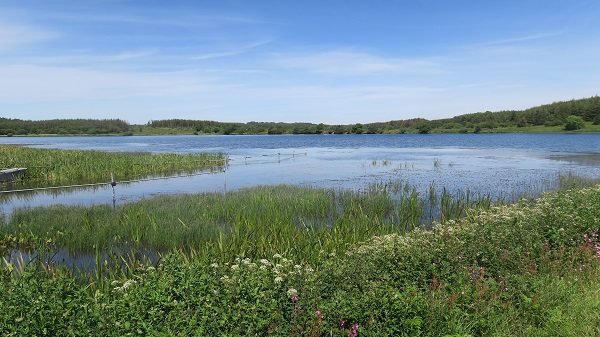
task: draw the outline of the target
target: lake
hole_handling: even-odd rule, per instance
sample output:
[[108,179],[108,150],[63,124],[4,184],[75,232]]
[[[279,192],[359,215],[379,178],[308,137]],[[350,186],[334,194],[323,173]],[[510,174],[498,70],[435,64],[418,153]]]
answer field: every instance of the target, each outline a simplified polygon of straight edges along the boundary
[[433,181],[438,189],[444,187],[452,191],[470,190],[475,193],[489,194],[495,197],[520,195],[553,187],[558,175],[571,173],[592,178],[600,178],[600,134],[432,134],[428,135],[298,135],[208,136],[52,137],[1,137],[0,144],[19,144],[40,148],[81,149],[86,150],[169,152],[179,153],[220,152],[227,154],[231,160],[225,172],[214,173],[130,183],[118,183],[114,190],[108,185],[87,189],[66,188],[35,192],[2,193],[0,212],[9,214],[14,208],[58,204],[122,203],[156,195],[215,191],[224,192],[256,185],[288,184],[343,188],[361,189],[375,182],[401,181],[415,186],[420,190],[428,189]]

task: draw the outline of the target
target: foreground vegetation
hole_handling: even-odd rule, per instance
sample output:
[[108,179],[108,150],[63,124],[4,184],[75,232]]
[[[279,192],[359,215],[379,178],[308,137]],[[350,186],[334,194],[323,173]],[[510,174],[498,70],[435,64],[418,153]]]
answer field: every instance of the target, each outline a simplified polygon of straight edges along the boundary
[[0,190],[28,187],[45,187],[63,184],[80,184],[103,183],[167,175],[181,173],[191,173],[206,169],[222,167],[225,163],[225,155],[204,153],[194,154],[174,154],[170,153],[156,154],[145,152],[111,152],[83,150],[42,149],[8,145],[0,145],[0,168],[10,168],[19,167],[28,168],[27,173],[22,179],[14,184],[0,184]]
[[202,120],[180,119],[152,120],[145,125],[130,125],[120,120],[70,120],[26,121],[15,119],[0,118],[0,136],[58,134],[56,135],[104,134],[135,135],[208,134],[312,134],[333,133],[337,134],[414,133],[469,133],[494,132],[600,132],[600,96],[554,103],[522,110],[490,111],[465,114],[446,119],[430,120],[422,118],[363,124],[359,123],[344,125],[331,125],[308,123],[286,123],[264,122],[233,123]]
[[[294,187],[263,187],[235,192],[156,198],[129,204],[113,210],[95,206],[20,210],[2,226],[4,252],[21,246],[21,253],[5,259],[0,274],[3,290],[0,294],[0,332],[4,335],[103,335],[354,336],[591,336],[600,335],[600,281],[600,240],[600,186],[548,194],[536,200],[494,206],[455,194],[429,196],[424,200],[398,184],[351,192]],[[93,268],[70,269],[65,263],[53,263],[51,257],[57,249],[62,247],[94,249]],[[100,247],[107,243],[122,245],[126,241],[139,242],[142,246],[171,247],[154,261],[121,251],[104,255]],[[427,230],[405,216],[412,214],[421,221],[434,200],[443,221]],[[28,262],[27,252],[38,252],[37,257]]]

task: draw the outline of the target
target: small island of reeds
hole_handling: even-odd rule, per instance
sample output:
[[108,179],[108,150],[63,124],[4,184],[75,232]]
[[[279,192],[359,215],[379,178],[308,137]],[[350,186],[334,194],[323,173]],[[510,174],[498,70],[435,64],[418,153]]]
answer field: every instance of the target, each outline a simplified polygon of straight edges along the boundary
[[105,183],[179,174],[189,174],[202,170],[221,169],[226,163],[226,155],[219,153],[201,153],[187,154],[165,153],[135,152],[114,152],[91,150],[44,149],[11,145],[0,145],[0,168],[27,168],[26,174],[20,179],[9,186],[5,184],[0,184],[0,190],[27,188],[41,188],[62,185]]

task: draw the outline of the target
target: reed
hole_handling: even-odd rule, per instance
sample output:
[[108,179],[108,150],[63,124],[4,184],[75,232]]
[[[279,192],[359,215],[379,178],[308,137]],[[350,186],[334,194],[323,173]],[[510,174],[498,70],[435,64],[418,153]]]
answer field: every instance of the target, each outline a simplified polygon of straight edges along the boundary
[[[415,188],[403,183],[378,183],[356,191],[350,190],[292,186],[261,186],[242,189],[224,194],[216,192],[170,196],[160,196],[113,207],[108,205],[70,206],[63,205],[15,210],[5,225],[0,226],[0,232],[4,237],[27,242],[33,237],[48,240],[74,254],[91,253],[100,246],[104,252],[113,247],[147,249],[160,252],[183,248],[184,252],[192,248],[225,260],[239,255],[250,256],[268,256],[279,253],[314,261],[324,252],[342,251],[352,244],[373,236],[410,231],[432,221],[454,219],[465,214],[464,209],[476,205],[469,200],[461,200],[469,194],[457,195],[454,199],[443,195],[439,197],[434,185],[424,200]],[[480,205],[490,206],[489,202]],[[443,213],[443,217],[434,217]]]
[[128,152],[108,152],[92,150],[76,150],[42,149],[18,146],[0,145],[0,167],[23,167],[28,168],[27,173],[19,183],[10,185],[2,184],[0,189],[20,188],[24,187],[44,187],[65,184],[109,183],[114,180],[120,181],[180,174],[189,174],[205,170],[222,170],[226,162],[226,155],[219,153],[178,154],[168,153]]

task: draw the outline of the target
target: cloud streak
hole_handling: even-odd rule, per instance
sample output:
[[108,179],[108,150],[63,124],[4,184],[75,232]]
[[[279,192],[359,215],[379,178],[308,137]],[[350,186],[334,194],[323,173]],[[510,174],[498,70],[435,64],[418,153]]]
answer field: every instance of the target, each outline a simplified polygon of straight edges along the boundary
[[314,73],[338,75],[365,75],[388,74],[429,74],[441,72],[441,65],[429,58],[415,59],[393,58],[385,58],[371,54],[349,51],[328,51],[309,54],[285,54],[277,55],[275,63],[281,67],[296,68],[309,71]]
[[22,24],[16,24],[8,22],[0,23],[0,52],[5,52],[12,51],[41,42],[59,38],[60,34],[47,29],[42,29],[32,25]]

